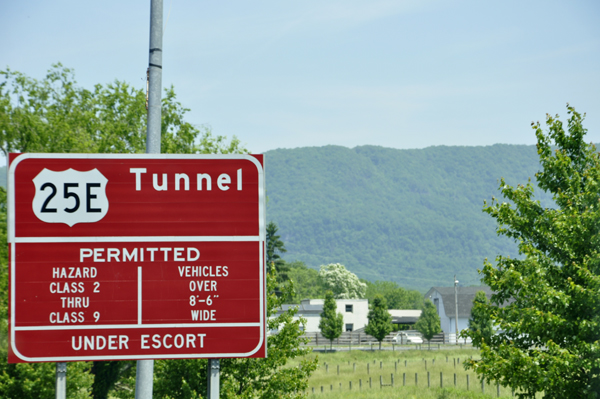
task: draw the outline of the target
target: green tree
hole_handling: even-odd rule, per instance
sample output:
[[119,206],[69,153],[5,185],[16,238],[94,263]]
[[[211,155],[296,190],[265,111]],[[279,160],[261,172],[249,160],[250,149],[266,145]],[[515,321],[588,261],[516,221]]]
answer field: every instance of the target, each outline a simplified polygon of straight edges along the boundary
[[[484,291],[478,291],[475,296],[473,307],[471,311],[471,316],[468,323],[468,329],[473,332],[474,339],[473,340],[473,346],[480,347],[483,342],[489,343],[494,332],[493,327],[493,322],[487,311],[488,304],[488,300]],[[461,335],[467,336],[466,331]]]
[[[147,112],[145,106],[145,94],[143,90],[134,88],[120,81],[105,85],[97,84],[92,91],[78,86],[72,70],[56,63],[41,82],[19,72],[8,69],[0,72],[0,77],[5,78],[0,84],[0,149],[6,154],[10,152],[102,153],[145,153]],[[235,137],[229,143],[224,136],[213,136],[209,128],[198,128],[185,120],[185,115],[189,110],[178,102],[173,87],[165,89],[162,100],[161,131],[161,152],[195,154],[247,152]]]
[[326,288],[331,291],[337,299],[357,299],[364,298],[366,289],[366,284],[362,283],[356,275],[346,269],[343,265],[338,263],[334,264],[330,264],[325,266],[321,266],[319,275]]
[[415,290],[408,290],[401,287],[396,283],[391,281],[378,281],[372,282],[364,280],[360,280],[367,285],[366,292],[366,297],[371,303],[377,295],[382,295],[386,300],[388,309],[421,309],[423,305],[423,295]]
[[343,315],[337,312],[337,305],[332,291],[327,291],[325,297],[323,308],[323,311],[320,316],[319,327],[322,335],[326,338],[330,340],[330,349],[332,349],[333,340],[341,336],[343,327]]
[[[0,72],[3,79],[0,83],[0,149],[6,154],[10,152],[110,153],[145,153],[146,125],[145,92],[118,81],[105,86],[97,84],[92,91],[78,86],[72,70],[56,63],[48,72],[45,78],[40,81],[9,69]],[[235,137],[229,142],[222,136],[214,137],[208,128],[198,128],[185,121],[185,114],[189,111],[178,102],[173,87],[166,89],[162,101],[162,121],[161,144],[163,153],[235,153],[246,152]],[[0,373],[5,380],[0,385],[0,396],[20,397],[8,394],[14,386],[30,387],[37,397],[44,396],[42,389],[46,381],[54,381],[54,370],[43,364],[11,365],[6,364],[7,341],[0,339]],[[96,399],[105,398],[116,382],[132,365],[121,362],[95,363],[90,369],[94,375],[92,391]],[[0,286],[0,305],[7,310],[7,257],[6,246],[0,246],[0,281],[6,282]],[[78,366],[69,368],[69,398],[72,392],[82,392],[85,387],[72,387],[72,382],[91,383],[92,379],[84,376],[73,378],[73,373],[82,369]],[[2,239],[6,242],[6,192],[0,194],[0,231]],[[0,313],[0,324],[6,329],[7,320],[5,311]]]
[[266,233],[267,247],[266,251],[267,255],[267,272],[269,273],[273,270],[275,270],[277,274],[277,278],[279,282],[287,281],[289,278],[288,273],[290,268],[282,258],[281,259],[280,253],[285,253],[287,251],[283,242],[277,234],[278,228],[274,222],[268,222],[266,229]]
[[417,321],[415,325],[415,329],[419,331],[428,341],[428,347],[430,350],[430,341],[434,336],[442,331],[441,328],[440,319],[435,306],[429,299],[426,299],[424,303],[424,307],[421,315]]
[[308,267],[302,262],[296,261],[287,263],[290,269],[288,273],[289,279],[294,282],[295,294],[291,301],[293,303],[300,303],[301,299],[324,298],[327,290],[319,277],[319,274],[317,270]]
[[600,394],[600,294],[600,158],[594,145],[585,143],[584,117],[567,104],[567,132],[558,117],[546,116],[547,133],[543,131],[540,123],[532,124],[537,136],[537,145],[541,169],[536,175],[538,186],[553,196],[553,207],[544,207],[533,198],[534,190],[531,183],[512,187],[501,181],[500,189],[507,202],[494,200],[483,209],[498,222],[498,233],[514,239],[518,243],[521,259],[498,256],[494,265],[486,261],[482,270],[483,280],[494,292],[488,305],[479,306],[494,322],[499,331],[488,342],[480,331],[467,331],[475,342],[481,341],[481,360],[474,360],[466,364],[486,380],[495,381],[519,391],[519,397],[533,398],[540,391],[548,398],[598,398]]
[[382,341],[392,330],[392,318],[390,313],[389,313],[386,301],[384,297],[380,295],[376,295],[371,303],[367,318],[368,318],[368,323],[365,329],[366,333],[376,338],[379,342],[379,350],[381,350]]

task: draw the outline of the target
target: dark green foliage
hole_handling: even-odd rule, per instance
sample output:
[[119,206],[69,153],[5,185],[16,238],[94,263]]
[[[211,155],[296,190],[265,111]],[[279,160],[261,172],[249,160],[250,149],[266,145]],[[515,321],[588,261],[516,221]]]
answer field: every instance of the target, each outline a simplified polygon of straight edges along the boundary
[[388,311],[388,307],[385,298],[380,295],[376,295],[372,301],[370,301],[368,316],[368,323],[364,331],[375,338],[379,341],[379,348],[381,351],[381,341],[393,330],[391,314]]
[[266,239],[267,241],[266,246],[267,260],[266,258],[267,266],[267,272],[270,273],[274,270],[276,271],[278,281],[283,282],[289,279],[288,275],[289,269],[285,261],[281,258],[280,254],[286,252],[285,246],[283,242],[277,234],[278,229],[276,224],[272,222],[268,222],[266,229]]
[[333,292],[328,290],[325,295],[323,310],[319,324],[319,329],[324,337],[330,340],[331,348],[333,340],[337,338],[342,334],[343,324],[343,315],[337,312],[337,307]]
[[365,280],[362,281],[367,284],[366,298],[369,300],[370,304],[377,295],[382,295],[385,299],[388,309],[421,309],[423,305],[423,295],[417,291],[404,289],[394,282],[388,281],[378,281],[372,282]]
[[[432,147],[415,150],[403,150],[363,145],[352,149],[335,146],[272,150],[264,154],[267,160],[268,218],[276,223],[288,251],[283,258],[290,260],[301,260],[312,268],[331,263],[341,263],[360,277],[372,281],[380,280],[393,281],[404,287],[424,292],[433,286],[443,286],[457,274],[466,285],[479,285],[478,271],[484,258],[503,253],[518,256],[517,247],[511,240],[495,235],[494,222],[481,213],[482,201],[495,193],[500,176],[510,183],[524,181],[539,169],[535,146],[496,145],[486,147]],[[543,203],[551,203],[550,196],[544,196]]]
[[[467,365],[487,380],[494,380],[523,392],[520,397],[532,398],[541,391],[548,398],[599,398],[600,391],[600,158],[594,145],[584,143],[583,116],[567,105],[569,117],[566,132],[559,118],[547,115],[546,124],[548,131],[544,133],[539,122],[533,125],[537,138],[541,169],[537,174],[538,186],[553,196],[555,206],[546,207],[533,199],[534,186],[530,183],[513,187],[503,181],[499,187],[510,203],[495,201],[483,208],[498,223],[498,233],[514,239],[524,257],[518,260],[508,256],[497,256],[495,266],[486,261],[482,272],[483,280],[494,292],[489,305],[480,307],[493,320],[499,331],[489,342],[483,341],[481,345],[481,361],[472,361]],[[474,341],[483,338],[482,333],[468,331]]]
[[207,359],[182,359],[180,360],[159,360],[155,361],[153,394],[153,397],[158,398],[187,399],[198,399],[205,396],[207,388]]
[[319,272],[316,270],[308,267],[302,262],[297,261],[293,262],[286,262],[289,268],[288,276],[294,283],[295,293],[293,298],[291,298],[291,303],[299,303],[303,299],[309,299],[324,298],[325,296],[326,288],[319,276]]
[[430,341],[434,336],[442,331],[439,317],[435,305],[427,298],[424,303],[424,307],[421,315],[417,321],[414,328],[422,334],[424,338],[428,340],[428,345],[430,345]]
[[478,291],[474,299],[468,326],[469,330],[473,332],[473,346],[480,347],[482,343],[489,343],[493,334],[493,324],[488,312],[487,313],[488,300],[484,291]]
[[106,399],[108,396],[108,392],[113,388],[115,383],[119,377],[121,366],[122,368],[122,363],[117,361],[98,361],[93,364],[91,371],[94,376],[94,381],[97,382],[93,385],[92,392],[92,397],[95,399]]

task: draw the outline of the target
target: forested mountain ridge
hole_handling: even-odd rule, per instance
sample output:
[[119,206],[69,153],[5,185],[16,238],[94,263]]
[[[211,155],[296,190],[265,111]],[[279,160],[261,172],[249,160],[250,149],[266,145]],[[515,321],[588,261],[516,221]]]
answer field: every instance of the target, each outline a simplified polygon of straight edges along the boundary
[[[334,146],[271,150],[265,153],[268,203],[266,220],[275,222],[288,251],[283,257],[288,261],[299,260],[314,268],[323,264],[340,262],[360,277],[370,280],[391,280],[404,287],[424,291],[433,286],[452,285],[454,273],[464,285],[479,285],[477,269],[482,267],[484,258],[494,259],[498,254],[518,256],[516,244],[505,238],[496,236],[494,220],[482,212],[483,201],[500,195],[498,189],[501,176],[511,185],[524,184],[540,169],[535,146],[513,145],[494,145],[485,147],[450,147],[442,146],[411,150],[402,150],[372,146],[349,148]],[[546,205],[552,204],[547,197],[536,188],[536,196]]]
[[[486,147],[449,147],[443,146],[412,150],[402,150],[372,146],[350,148],[334,146],[271,150],[265,153],[267,196],[267,220],[276,223],[288,251],[282,256],[289,261],[299,260],[314,268],[330,263],[341,263],[360,277],[373,281],[382,280],[395,281],[402,287],[424,291],[433,286],[451,286],[455,273],[463,285],[479,285],[477,269],[482,267],[484,258],[494,259],[498,254],[517,256],[516,244],[505,238],[496,236],[494,220],[482,212],[483,201],[499,196],[498,185],[502,176],[509,185],[524,184],[540,169],[535,146],[511,145],[495,145]],[[4,166],[0,172],[1,185],[5,186],[6,170]],[[551,204],[547,196],[541,196],[542,202],[547,205]]]

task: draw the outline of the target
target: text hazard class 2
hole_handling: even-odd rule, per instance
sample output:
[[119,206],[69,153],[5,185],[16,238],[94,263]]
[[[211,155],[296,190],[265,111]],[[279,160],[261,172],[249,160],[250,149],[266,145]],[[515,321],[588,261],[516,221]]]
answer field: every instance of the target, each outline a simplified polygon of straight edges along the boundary
[[58,300],[58,309],[49,313],[49,320],[50,324],[77,324],[89,322],[96,323],[100,321],[100,311],[90,309],[90,304],[94,305],[94,299],[96,295],[100,293],[101,283],[93,280],[98,276],[98,269],[95,267],[53,267],[52,272],[52,280],[49,285],[49,291],[54,298]]
[[85,171],[79,171],[72,169],[60,171],[54,171],[44,168],[33,180],[35,187],[35,195],[32,202],[33,213],[42,221],[48,223],[65,223],[71,227],[77,223],[92,223],[100,221],[108,213],[109,203],[106,193],[106,188],[108,180],[101,172],[96,169]]

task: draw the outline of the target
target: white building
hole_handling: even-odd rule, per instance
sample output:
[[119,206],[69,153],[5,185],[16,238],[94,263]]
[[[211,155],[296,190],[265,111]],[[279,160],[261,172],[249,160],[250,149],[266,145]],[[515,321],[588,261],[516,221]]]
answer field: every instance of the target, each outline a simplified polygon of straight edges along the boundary
[[[442,331],[447,334],[455,334],[456,328],[455,322],[456,318],[455,291],[454,287],[432,287],[425,295],[425,299],[430,299],[436,307],[440,318]],[[486,286],[478,287],[457,287],[456,301],[458,304],[458,332],[468,328],[468,321],[470,318],[475,296],[478,291],[484,291],[489,301],[492,292],[490,288]]]
[[[343,314],[343,330],[349,332],[364,328],[368,322],[367,316],[369,311],[368,299],[336,299],[337,308],[337,312]],[[298,311],[293,319],[301,317],[306,318],[305,332],[310,333],[320,332],[319,326],[320,316],[323,311],[324,299],[305,299],[299,304],[290,304],[282,305],[281,312],[288,310],[291,307],[297,307]]]

